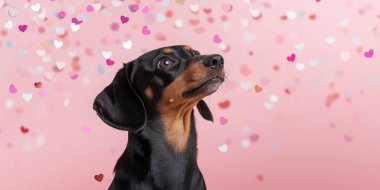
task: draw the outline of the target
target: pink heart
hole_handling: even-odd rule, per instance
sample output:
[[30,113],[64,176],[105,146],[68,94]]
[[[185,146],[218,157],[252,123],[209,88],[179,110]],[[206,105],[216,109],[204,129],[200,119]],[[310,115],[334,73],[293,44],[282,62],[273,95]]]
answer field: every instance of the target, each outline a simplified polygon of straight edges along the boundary
[[14,94],[17,93],[18,90],[17,89],[12,83],[9,87],[9,92]]
[[143,26],[142,31],[143,34],[146,35],[150,35],[151,31],[149,30],[147,26]]
[[287,57],[287,60],[290,62],[294,62],[296,57],[296,56],[293,52],[291,55]]
[[48,94],[48,90],[46,89],[41,90],[39,92],[39,96],[42,97],[46,97]]
[[231,4],[223,4],[222,7],[225,12],[229,12],[232,11],[233,7]]
[[130,3],[129,8],[131,12],[135,12],[139,9],[139,5],[137,4],[131,4]]
[[108,66],[114,65],[115,62],[113,60],[109,59],[108,60],[107,58],[106,63]]
[[141,10],[143,12],[141,13],[147,14],[149,12],[149,8],[150,7],[146,6]]
[[66,12],[64,11],[60,11],[59,14],[58,14],[61,19],[65,18],[66,14]]
[[27,28],[27,25],[19,25],[18,28],[21,32],[25,32]]
[[71,21],[73,21],[71,22],[77,25],[81,24],[83,21],[82,20],[78,20],[78,18],[74,17],[73,17]]
[[79,75],[77,74],[73,74],[69,77],[73,80],[76,80],[77,79]]
[[214,35],[213,39],[214,43],[221,43],[222,41],[222,40],[219,35],[215,34],[217,35]]
[[245,65],[242,65],[240,69],[241,73],[245,76],[249,76],[251,74],[251,70],[247,64],[243,64]]
[[370,51],[364,52],[364,56],[368,58],[372,58],[374,53],[374,50],[372,49],[368,50]]
[[344,135],[344,140],[347,142],[351,142],[353,139],[354,138],[350,135]]
[[120,19],[123,24],[128,22],[129,21],[129,17],[121,16]]
[[220,124],[223,125],[227,124],[228,120],[228,119],[222,116],[221,118],[220,116]]
[[255,142],[258,141],[259,137],[259,135],[257,134],[252,134],[254,135],[250,135],[249,138],[251,142]]
[[93,6],[92,5],[88,5],[86,8],[86,11],[89,12],[93,12],[94,10]]

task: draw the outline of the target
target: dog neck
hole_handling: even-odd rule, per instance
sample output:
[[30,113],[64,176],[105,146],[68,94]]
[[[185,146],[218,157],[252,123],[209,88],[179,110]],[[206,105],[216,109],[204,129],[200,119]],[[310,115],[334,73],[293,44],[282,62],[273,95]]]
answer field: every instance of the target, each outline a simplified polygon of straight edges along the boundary
[[162,119],[154,119],[148,120],[147,125],[144,130],[138,133],[129,133],[127,149],[119,159],[115,167],[115,178],[113,184],[124,181],[124,183],[128,183],[129,180],[134,179],[150,181],[154,181],[155,184],[161,184],[161,189],[185,189],[190,186],[195,185],[204,185],[203,177],[198,167],[196,157],[197,157],[196,134],[193,109],[189,114],[189,137],[185,147],[181,153],[177,152],[170,144],[166,138],[164,125]]

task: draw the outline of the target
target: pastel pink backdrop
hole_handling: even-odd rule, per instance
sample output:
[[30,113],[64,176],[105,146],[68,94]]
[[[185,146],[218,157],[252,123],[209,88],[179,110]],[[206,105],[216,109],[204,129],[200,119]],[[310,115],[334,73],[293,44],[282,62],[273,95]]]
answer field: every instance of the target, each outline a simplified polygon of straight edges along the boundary
[[[176,44],[188,44],[205,54],[219,53],[224,56],[228,80],[220,90],[206,99],[216,119],[214,123],[203,121],[197,113],[198,147],[198,162],[209,189],[249,189],[272,190],[281,189],[304,190],[338,189],[353,190],[380,190],[380,121],[379,117],[380,73],[380,3],[376,0],[355,1],[351,0],[320,1],[312,0],[257,0],[217,1],[205,0],[97,1],[104,6],[101,10],[85,11],[90,4],[96,9],[96,1],[72,1],[66,0],[44,1],[0,0],[0,55],[1,59],[0,78],[0,190],[47,189],[77,189],[83,190],[106,189],[113,178],[112,168],[127,144],[127,132],[119,131],[105,125],[96,115],[92,108],[92,100],[109,83],[123,63],[134,59],[144,52],[160,47]],[[108,67],[101,51],[112,51],[111,59],[115,61],[114,65]],[[78,31],[73,32],[70,26],[73,17],[83,20]],[[129,4],[139,3],[139,9],[133,14],[129,9]],[[63,41],[63,46],[57,50],[53,44],[53,40]],[[132,40],[132,49],[125,49],[121,43]],[[56,61],[63,61],[67,64],[60,70],[56,68]],[[142,35],[142,26],[149,26],[150,35]],[[32,93],[32,99],[28,102],[24,100],[23,93]],[[123,25],[120,20],[121,15],[129,16],[129,21]],[[20,32],[17,25],[28,24],[26,32]],[[227,100],[231,103],[225,110],[218,105]],[[104,174],[104,179],[100,182],[95,180],[93,175]],[[10,17],[8,11],[11,6],[16,10],[16,16]],[[65,11],[66,17],[59,20],[56,15],[61,11]],[[294,63],[286,59],[293,52],[296,56]],[[8,91],[11,84],[17,88],[16,94]],[[222,43],[214,43],[214,35],[219,35]],[[372,57],[363,55],[371,48],[374,52]],[[34,82],[42,82],[41,90],[33,86]],[[13,21],[13,28],[5,26],[8,20]],[[30,129],[27,133],[21,133],[21,126]],[[63,36],[56,34],[63,31],[67,33]],[[221,123],[221,117],[228,120]],[[48,75],[55,75],[52,80]],[[326,105],[329,98],[331,105]],[[37,12],[31,9],[32,4]]]

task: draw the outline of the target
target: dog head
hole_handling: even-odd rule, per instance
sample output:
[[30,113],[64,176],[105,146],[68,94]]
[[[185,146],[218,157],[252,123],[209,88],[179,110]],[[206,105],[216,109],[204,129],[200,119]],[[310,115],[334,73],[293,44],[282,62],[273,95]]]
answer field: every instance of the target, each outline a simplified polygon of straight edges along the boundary
[[135,60],[125,64],[123,68],[119,70],[111,84],[104,89],[96,98],[93,105],[94,109],[102,120],[109,125],[115,128],[135,132],[141,130],[145,125],[149,116],[153,116],[170,117],[171,114],[186,114],[196,105],[200,114],[204,119],[212,121],[213,117],[207,105],[202,99],[216,91],[224,80],[224,61],[222,56],[216,54],[210,55],[202,55],[188,46],[171,46],[158,49],[145,53]]

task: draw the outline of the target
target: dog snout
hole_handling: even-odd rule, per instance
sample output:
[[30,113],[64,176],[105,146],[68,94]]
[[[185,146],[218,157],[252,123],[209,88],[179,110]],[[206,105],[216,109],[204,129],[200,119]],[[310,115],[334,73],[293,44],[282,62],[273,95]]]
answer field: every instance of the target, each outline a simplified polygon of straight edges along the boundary
[[224,65],[224,60],[222,56],[217,54],[213,55],[210,55],[206,61],[204,61],[204,65],[207,67],[212,69],[217,70],[223,69]]

